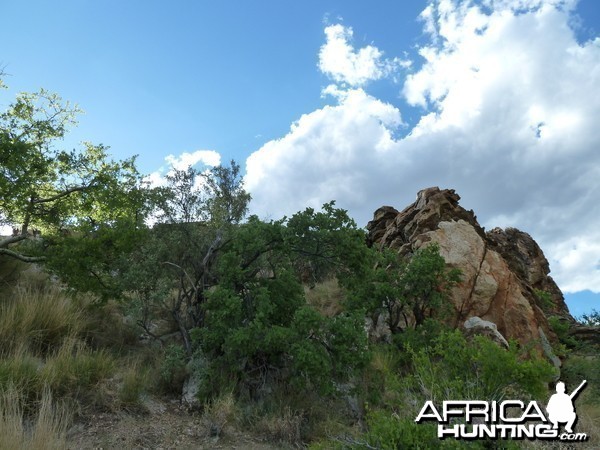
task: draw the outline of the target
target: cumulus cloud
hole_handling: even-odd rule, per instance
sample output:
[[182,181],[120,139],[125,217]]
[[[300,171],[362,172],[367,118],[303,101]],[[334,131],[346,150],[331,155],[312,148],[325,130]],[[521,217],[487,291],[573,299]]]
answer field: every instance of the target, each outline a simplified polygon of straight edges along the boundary
[[177,156],[171,154],[165,157],[165,161],[167,164],[166,170],[164,167],[152,173],[145,177],[145,181],[152,186],[166,186],[166,180],[165,176],[175,170],[184,170],[191,166],[194,167],[200,163],[206,167],[214,167],[221,164],[221,156],[218,152],[211,150],[198,150],[192,153],[184,152]]
[[[392,105],[375,98],[366,91],[366,82],[387,76],[383,52],[371,45],[356,50],[351,46],[352,29],[338,25],[326,27],[326,42],[320,52],[320,69],[336,83],[323,91],[332,95],[334,104],[303,115],[282,138],[268,142],[248,158],[246,184],[253,197],[253,213],[274,218],[335,199],[364,226],[376,208],[386,203],[401,208],[411,202],[419,189],[434,185],[457,189],[464,206],[475,210],[484,226],[515,226],[533,235],[549,257],[554,276],[563,290],[572,292],[585,289],[600,292],[600,163],[600,135],[596,132],[600,116],[600,39],[579,43],[570,24],[576,2],[568,0],[501,0],[463,1],[439,0],[431,2],[420,16],[429,41],[418,49],[419,62],[400,89],[404,100]],[[422,112],[421,118],[411,130],[402,124],[401,110],[409,107]]]
[[253,196],[252,206],[256,212],[267,216],[293,213],[308,206],[317,207],[332,199],[353,199],[352,203],[357,207],[370,203],[369,193],[362,187],[371,182],[370,175],[379,171],[378,164],[384,164],[385,158],[395,144],[391,130],[401,124],[400,112],[393,106],[371,97],[360,88],[347,91],[337,91],[339,104],[325,107],[303,116],[293,124],[289,133],[281,139],[269,142],[247,159],[246,187]]
[[319,54],[319,69],[325,74],[331,77],[334,81],[356,87],[365,85],[367,82],[380,79],[392,73],[399,67],[408,67],[410,63],[399,58],[385,59],[382,51],[370,44],[356,51],[351,44],[353,36],[353,31],[351,27],[345,27],[339,23],[325,27],[326,42],[321,48]]
[[196,152],[190,153],[185,152],[177,156],[172,155],[168,155],[165,159],[173,169],[182,170],[190,166],[195,166],[198,162],[210,167],[218,166],[221,162],[221,158],[220,154],[212,150],[197,150]]

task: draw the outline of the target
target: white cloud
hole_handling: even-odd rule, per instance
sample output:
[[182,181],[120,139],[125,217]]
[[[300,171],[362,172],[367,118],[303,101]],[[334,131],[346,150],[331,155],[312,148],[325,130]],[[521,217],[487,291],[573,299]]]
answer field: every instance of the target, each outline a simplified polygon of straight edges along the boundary
[[172,155],[168,155],[165,159],[173,169],[183,170],[190,166],[194,166],[199,163],[211,167],[217,166],[221,163],[221,158],[220,154],[212,150],[197,150],[196,152],[190,153],[185,152],[177,156]]
[[386,155],[394,144],[391,130],[401,124],[400,114],[397,109],[370,96],[361,89],[337,92],[339,104],[335,106],[328,106],[301,117],[291,128],[290,132],[281,139],[269,142],[247,159],[246,189],[253,194],[252,208],[256,212],[265,216],[290,214],[308,206],[318,207],[329,200],[352,198],[355,206],[369,203],[368,192],[356,188],[370,182],[368,174],[378,171],[377,164],[385,164]]
[[[335,104],[303,115],[283,138],[269,142],[248,158],[246,184],[253,196],[252,211],[263,216],[276,217],[335,199],[363,226],[382,203],[401,208],[411,202],[419,189],[434,185],[456,189],[465,207],[474,209],[485,227],[514,225],[536,238],[550,259],[554,278],[565,291],[592,290],[600,292],[600,226],[600,136],[596,130],[600,118],[600,38],[579,44],[570,25],[570,14],[577,2],[554,0],[486,0],[482,2],[441,0],[430,2],[421,17],[431,42],[418,49],[423,61],[405,81],[402,92],[408,105],[425,109],[419,122],[410,130],[403,129],[399,106],[382,102],[361,89],[350,89],[333,85],[322,92],[333,96]],[[325,28],[327,40],[320,53],[320,69],[338,83],[357,87],[387,75],[382,53],[371,45],[357,50],[350,45],[351,29],[337,25]],[[404,138],[397,137],[400,130],[408,133]]]
[[588,289],[594,292],[600,292],[600,232],[596,230],[587,230],[587,232],[578,234],[570,237],[564,241],[558,242],[559,241],[551,242],[546,250],[546,252],[551,254],[552,258],[550,262],[552,267],[557,265],[560,269],[561,281],[561,287],[564,291],[571,292],[575,292]]
[[319,67],[322,72],[332,78],[334,81],[356,87],[365,85],[367,82],[380,79],[392,73],[396,68],[409,66],[409,62],[396,58],[391,60],[383,58],[383,52],[374,46],[368,45],[356,51],[351,44],[353,36],[353,29],[339,24],[325,27],[326,43],[320,48],[319,59]]
[[165,157],[165,161],[167,164],[167,169],[161,168],[145,177],[144,180],[151,186],[166,186],[166,180],[165,175],[172,173],[173,170],[184,170],[191,166],[195,166],[200,163],[204,166],[209,167],[214,167],[221,164],[221,156],[218,152],[211,150],[198,150],[192,153],[184,152],[177,156],[171,154]]
[[[555,278],[566,292],[590,289],[600,293],[600,252],[598,226],[600,207],[597,200],[600,193],[600,155],[597,151],[600,139],[595,129],[600,116],[600,39],[579,45],[569,24],[569,14],[575,3],[569,1],[489,2],[498,7],[492,14],[483,14],[477,7],[464,3],[456,7],[445,0],[432,5],[432,15],[437,14],[437,31],[443,43],[435,43],[420,50],[426,61],[420,70],[407,78],[403,91],[409,103],[429,107],[433,110],[412,131],[412,135],[421,140],[443,135],[446,142],[458,152],[455,162],[462,170],[470,169],[471,181],[454,181],[465,188],[459,190],[464,197],[472,199],[474,207],[488,227],[498,224],[516,226],[534,234],[549,257]],[[488,181],[474,174],[478,170],[487,175]]]

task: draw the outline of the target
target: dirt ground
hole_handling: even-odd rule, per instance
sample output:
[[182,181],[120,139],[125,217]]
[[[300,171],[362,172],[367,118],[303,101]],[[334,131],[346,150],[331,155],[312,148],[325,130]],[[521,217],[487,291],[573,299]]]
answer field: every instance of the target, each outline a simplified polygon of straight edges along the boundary
[[182,409],[177,402],[165,403],[154,400],[146,400],[144,412],[130,413],[100,413],[92,415],[83,421],[77,422],[72,426],[68,434],[68,449],[80,449],[225,449],[272,450],[293,448],[284,444],[276,444],[265,442],[258,437],[237,430],[227,425],[219,436],[211,436],[210,431],[199,414],[190,413]]

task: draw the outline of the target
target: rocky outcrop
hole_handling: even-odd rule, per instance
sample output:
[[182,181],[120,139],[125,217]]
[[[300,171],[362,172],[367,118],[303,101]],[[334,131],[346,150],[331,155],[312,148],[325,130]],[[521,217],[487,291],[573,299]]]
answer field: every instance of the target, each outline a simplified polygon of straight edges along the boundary
[[[480,226],[474,213],[459,206],[460,196],[453,190],[444,190],[434,187],[420,191],[415,202],[400,212],[389,206],[379,207],[368,227],[368,244],[395,249],[403,256],[409,256],[418,249],[432,242],[437,242],[448,266],[461,269],[464,280],[451,292],[451,300],[454,311],[453,316],[445,319],[455,326],[462,326],[470,317],[477,317],[495,324],[499,333],[507,339],[515,339],[524,344],[534,343],[542,351],[540,330],[553,342],[556,338],[555,334],[550,330],[543,307],[549,312],[573,321],[560,290],[549,275],[549,265],[540,248],[529,235],[514,229],[495,229],[488,233]],[[547,292],[546,299],[548,304],[542,304],[538,293],[542,291]]]
[[[540,247],[530,235],[515,228],[495,228],[486,234],[488,244],[501,255],[508,264],[512,272],[518,276],[522,282],[536,293],[536,299],[547,315],[559,316],[573,323],[574,319],[569,312],[562,293],[554,281],[549,275],[550,271],[549,264]],[[540,292],[549,297],[547,300],[540,298]]]
[[483,320],[477,316],[473,316],[465,321],[464,326],[466,338],[478,335],[486,336],[503,348],[509,349],[509,345],[505,338],[499,333],[495,324],[489,321]]
[[600,347],[600,326],[591,326],[587,325],[575,324],[569,331],[569,335],[575,337],[577,340]]

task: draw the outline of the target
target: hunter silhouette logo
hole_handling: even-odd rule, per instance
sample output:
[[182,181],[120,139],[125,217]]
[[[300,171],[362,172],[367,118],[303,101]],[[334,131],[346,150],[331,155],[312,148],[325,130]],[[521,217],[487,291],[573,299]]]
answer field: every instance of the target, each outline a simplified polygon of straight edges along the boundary
[[[586,433],[575,433],[573,429],[577,419],[573,402],[587,383],[585,379],[570,395],[566,393],[565,383],[559,381],[556,385],[556,393],[551,396],[545,409],[534,400],[527,403],[520,400],[489,401],[477,400],[457,400],[443,401],[441,407],[437,406],[431,401],[426,401],[414,422],[418,423],[425,421],[437,421],[437,436],[441,439],[451,438],[468,440],[483,439],[548,440],[571,441],[585,441],[589,439]],[[560,424],[564,424],[564,432],[560,432]]]
[[569,433],[573,432],[572,428],[577,419],[573,401],[585,385],[587,381],[585,380],[569,395],[565,393],[565,384],[559,381],[556,385],[556,394],[553,394],[550,399],[546,408],[549,418],[553,425],[553,429],[558,429],[560,423],[566,423],[565,430]]

